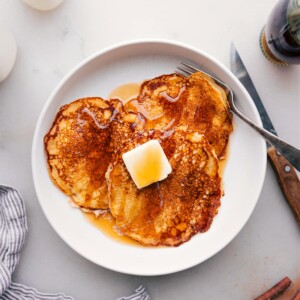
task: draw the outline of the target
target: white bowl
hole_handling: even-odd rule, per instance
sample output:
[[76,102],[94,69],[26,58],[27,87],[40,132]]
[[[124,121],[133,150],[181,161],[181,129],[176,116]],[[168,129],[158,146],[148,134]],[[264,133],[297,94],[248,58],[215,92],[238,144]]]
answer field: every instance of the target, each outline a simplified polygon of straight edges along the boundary
[[173,73],[177,65],[182,61],[191,61],[225,82],[233,89],[240,109],[257,124],[261,124],[258,113],[249,95],[239,81],[220,63],[204,52],[181,43],[158,40],[144,40],[124,43],[110,47],[98,52],[84,60],[63,79],[51,94],[40,115],[35,132],[32,151],[32,165],[34,184],[40,204],[48,220],[54,229],[65,242],[82,256],[99,265],[120,272],[139,275],[158,275],[172,273],[192,267],[206,260],[222,249],[238,234],[249,218],[257,202],[264,180],[266,165],[266,146],[264,140],[238,118],[234,117],[234,131],[230,138],[229,155],[223,179],[224,183],[225,195],[221,200],[221,207],[208,232],[196,235],[189,241],[178,247],[152,248],[134,246],[121,243],[111,238],[89,223],[79,210],[72,208],[68,202],[66,196],[54,186],[48,174],[44,149],[43,138],[50,127],[56,114],[61,106],[78,98],[90,96],[100,96],[104,98],[115,88],[123,84],[131,82],[138,82],[155,77],[162,74]]

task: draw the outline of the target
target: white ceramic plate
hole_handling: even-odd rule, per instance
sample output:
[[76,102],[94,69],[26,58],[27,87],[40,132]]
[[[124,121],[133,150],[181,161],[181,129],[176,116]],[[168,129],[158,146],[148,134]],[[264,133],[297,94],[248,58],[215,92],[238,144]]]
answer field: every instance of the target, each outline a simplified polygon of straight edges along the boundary
[[258,113],[247,92],[234,76],[221,64],[204,52],[186,45],[168,41],[146,40],[120,44],[101,51],[86,59],[73,70],[63,79],[50,96],[42,111],[37,124],[33,142],[32,157],[32,166],[35,189],[41,206],[49,222],[64,241],[82,256],[99,265],[113,270],[130,274],[143,275],[157,275],[175,272],[189,268],[204,261],[215,254],[227,245],[240,231],[250,216],[256,204],[263,184],[266,165],[266,149],[265,142],[249,127],[235,117],[234,122],[235,129],[230,139],[230,149],[227,165],[224,176],[224,186],[225,192],[219,212],[208,232],[194,236],[191,240],[176,248],[155,248],[137,247],[121,243],[112,239],[100,231],[87,221],[80,211],[70,206],[65,195],[54,186],[48,175],[43,144],[43,137],[49,129],[57,112],[62,105],[78,98],[90,96],[100,96],[104,98],[115,88],[123,84],[131,82],[140,82],[160,75],[174,72],[176,66],[182,61],[192,61],[208,72],[215,75],[232,87],[238,101],[238,107],[257,124],[261,124]]

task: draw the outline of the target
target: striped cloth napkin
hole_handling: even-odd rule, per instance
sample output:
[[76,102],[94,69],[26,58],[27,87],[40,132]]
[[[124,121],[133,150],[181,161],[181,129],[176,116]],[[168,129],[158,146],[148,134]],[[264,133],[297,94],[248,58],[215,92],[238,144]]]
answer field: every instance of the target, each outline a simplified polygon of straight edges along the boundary
[[[51,294],[49,293],[42,293],[33,288],[17,283],[12,282],[11,276],[19,260],[21,250],[25,240],[28,228],[24,203],[19,193],[14,188],[2,185],[0,185],[0,299],[7,300],[65,300],[74,300],[72,296],[67,296],[62,293]],[[133,295],[126,297],[122,297],[116,300],[149,300],[151,299],[144,287],[140,286]]]

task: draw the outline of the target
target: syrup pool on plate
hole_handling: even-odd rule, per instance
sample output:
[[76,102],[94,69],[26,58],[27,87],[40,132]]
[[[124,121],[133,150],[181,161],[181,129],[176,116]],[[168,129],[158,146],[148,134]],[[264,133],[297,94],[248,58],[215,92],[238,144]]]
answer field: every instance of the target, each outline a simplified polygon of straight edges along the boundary
[[140,84],[136,83],[126,83],[116,88],[110,93],[108,98],[117,98],[125,102],[135,97],[139,94],[140,90]]
[[84,213],[85,216],[88,221],[102,232],[114,240],[122,243],[125,244],[136,246],[140,246],[142,247],[143,245],[127,236],[123,235],[122,235],[116,230],[115,226],[115,222],[114,218],[110,213],[106,213],[97,217],[94,213]]

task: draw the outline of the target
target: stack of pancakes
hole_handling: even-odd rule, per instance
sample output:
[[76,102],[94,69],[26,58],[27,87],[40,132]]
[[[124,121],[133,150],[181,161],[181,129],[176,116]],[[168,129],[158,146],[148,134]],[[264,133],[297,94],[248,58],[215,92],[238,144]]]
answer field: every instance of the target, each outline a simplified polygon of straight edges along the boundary
[[[144,82],[137,97],[125,103],[118,99],[104,100],[100,98],[83,98],[63,106],[58,112],[51,128],[44,138],[50,176],[55,184],[80,207],[91,210],[105,210],[113,216],[119,232],[136,240],[145,245],[159,245],[176,246],[188,240],[197,233],[207,231],[218,211],[222,194],[221,181],[218,170],[219,162],[225,158],[227,144],[232,130],[232,116],[229,111],[225,91],[210,78],[200,73],[196,73],[186,78],[176,74],[164,75]],[[159,141],[172,167],[172,172],[166,179],[139,190],[131,178],[122,160],[122,154],[152,139]]]

